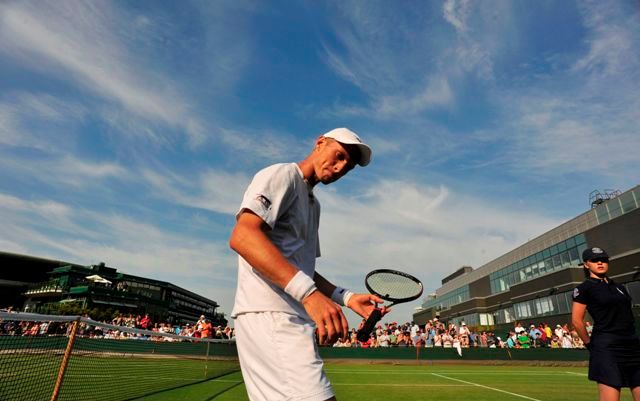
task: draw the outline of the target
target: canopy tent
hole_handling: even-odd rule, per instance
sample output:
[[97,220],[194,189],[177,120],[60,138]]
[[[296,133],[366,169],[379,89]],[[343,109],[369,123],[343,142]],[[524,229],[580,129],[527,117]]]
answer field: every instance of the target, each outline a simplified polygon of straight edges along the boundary
[[108,280],[98,275],[91,275],[84,277],[87,279],[94,282],[94,283],[98,283],[111,284],[111,281]]

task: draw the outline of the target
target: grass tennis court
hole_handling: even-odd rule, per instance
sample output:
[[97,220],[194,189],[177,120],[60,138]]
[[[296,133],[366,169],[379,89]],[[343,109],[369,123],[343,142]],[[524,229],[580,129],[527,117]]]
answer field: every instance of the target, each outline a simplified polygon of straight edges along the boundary
[[[587,367],[547,367],[519,365],[469,365],[436,364],[410,365],[347,363],[333,363],[329,361],[325,364],[327,372],[333,384],[339,401],[370,401],[374,400],[399,401],[437,400],[442,401],[500,401],[504,400],[575,401],[584,401],[597,399],[597,385],[587,380]],[[248,401],[240,373],[236,372],[225,376],[189,386],[141,398],[138,400],[151,401],[185,400],[196,401]],[[628,390],[624,388],[621,400],[632,400]]]
[[[87,356],[71,359],[64,377],[64,385],[59,397],[59,401],[72,400],[118,400],[137,399],[140,395],[157,393],[168,389],[191,385],[238,370],[238,362],[234,360],[198,360],[166,358],[148,358]],[[22,400],[27,401],[50,400],[62,356],[26,356],[6,358],[0,354],[0,400]]]
[[[0,401],[51,401],[59,371],[64,370],[58,401],[118,401],[131,400],[158,401],[239,401],[248,400],[238,363],[235,342],[191,339],[187,341],[177,336],[167,336],[163,342],[133,335],[138,333],[131,330],[132,336],[122,339],[81,337],[49,336],[0,336]],[[452,349],[424,349],[405,347],[368,349],[321,347],[320,352],[326,363],[325,367],[340,401],[350,401],[485,400],[577,401],[597,399],[597,385],[587,379],[587,354],[585,350],[543,349],[510,350],[477,348],[465,349],[461,356]],[[621,394],[624,401],[632,399],[627,390]]]

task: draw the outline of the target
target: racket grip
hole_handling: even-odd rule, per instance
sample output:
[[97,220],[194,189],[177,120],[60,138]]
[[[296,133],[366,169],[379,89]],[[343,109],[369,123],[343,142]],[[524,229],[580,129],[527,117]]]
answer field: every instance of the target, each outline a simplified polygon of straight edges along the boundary
[[376,324],[382,317],[382,313],[381,309],[377,308],[372,311],[372,312],[367,319],[362,328],[358,331],[357,335],[357,339],[362,342],[367,341]]

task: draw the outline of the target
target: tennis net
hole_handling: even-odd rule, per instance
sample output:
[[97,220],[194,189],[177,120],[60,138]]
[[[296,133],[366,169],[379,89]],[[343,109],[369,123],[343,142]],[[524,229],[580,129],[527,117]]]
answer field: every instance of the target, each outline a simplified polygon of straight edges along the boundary
[[238,371],[237,351],[233,340],[202,339],[112,325],[77,316],[56,316],[21,313],[10,313],[0,312],[0,400],[129,400],[147,395],[204,381]]

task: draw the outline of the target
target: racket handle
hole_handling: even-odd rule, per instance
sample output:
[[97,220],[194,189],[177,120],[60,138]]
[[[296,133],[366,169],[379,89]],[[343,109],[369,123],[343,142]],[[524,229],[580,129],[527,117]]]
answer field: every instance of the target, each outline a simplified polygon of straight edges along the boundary
[[357,339],[362,342],[366,342],[368,339],[376,324],[382,317],[382,313],[381,309],[376,308],[371,313],[361,329],[357,332]]

